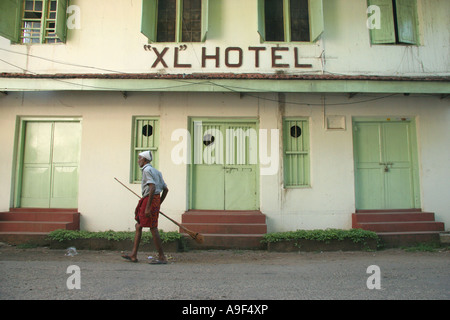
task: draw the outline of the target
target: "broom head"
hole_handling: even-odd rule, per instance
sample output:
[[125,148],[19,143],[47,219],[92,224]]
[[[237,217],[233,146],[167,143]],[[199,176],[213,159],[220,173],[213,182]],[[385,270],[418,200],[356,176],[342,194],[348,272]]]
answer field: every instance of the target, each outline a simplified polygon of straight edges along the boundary
[[201,234],[197,232],[194,232],[189,230],[185,230],[193,240],[195,240],[198,244],[202,244],[204,241],[204,236]]

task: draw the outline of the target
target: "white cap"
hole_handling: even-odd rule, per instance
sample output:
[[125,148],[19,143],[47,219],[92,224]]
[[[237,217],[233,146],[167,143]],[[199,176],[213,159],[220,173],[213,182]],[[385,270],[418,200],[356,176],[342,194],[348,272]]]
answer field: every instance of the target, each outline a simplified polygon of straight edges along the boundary
[[152,160],[152,155],[151,151],[143,151],[145,152],[141,152],[139,155],[139,156],[148,160],[151,162]]

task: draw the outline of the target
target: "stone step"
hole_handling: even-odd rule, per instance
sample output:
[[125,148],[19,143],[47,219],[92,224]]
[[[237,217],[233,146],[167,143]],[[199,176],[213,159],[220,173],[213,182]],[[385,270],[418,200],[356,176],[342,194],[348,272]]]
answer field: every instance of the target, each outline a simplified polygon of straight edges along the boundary
[[374,213],[354,214],[351,216],[355,219],[354,223],[377,222],[397,222],[418,221],[435,221],[434,213],[430,212],[416,212],[412,213],[404,212],[384,212],[382,213]]
[[358,223],[357,226],[365,230],[368,230],[376,232],[401,232],[424,231],[444,231],[444,223],[440,222],[430,221],[409,221],[405,222],[380,222],[362,223]]
[[[264,247],[261,242],[263,235],[267,233],[266,216],[259,211],[232,211],[210,210],[191,210],[186,212],[182,216],[182,225],[188,229],[203,235],[204,239],[204,243],[200,245],[188,237],[189,245],[194,248],[211,249],[260,249]],[[181,227],[179,232],[183,233]]]
[[419,243],[439,243],[440,239],[439,234],[446,229],[443,222],[435,222],[435,214],[432,212],[423,212],[419,209],[405,209],[403,210],[362,210],[358,211],[352,215],[352,228],[359,228],[376,232],[383,242],[386,247],[391,247],[411,245],[415,245]]
[[59,229],[63,229],[72,230],[73,226],[72,227],[73,223],[69,222],[62,222],[40,221],[0,221],[0,232],[50,232]]
[[203,234],[204,238],[203,244],[197,244],[194,240],[187,236],[186,238],[187,246],[191,249],[215,249],[256,250],[262,250],[267,249],[267,245],[260,242],[263,238],[263,234]]
[[[263,234],[267,233],[267,228],[266,224],[258,224],[224,223],[183,223],[183,226],[190,230],[204,234]],[[179,230],[182,232],[182,229]]]
[[75,230],[80,230],[80,214],[77,209],[59,209],[37,208],[16,208],[6,212],[0,212],[0,241],[6,242],[12,244],[17,244],[33,242],[35,244],[42,244],[46,243],[46,237],[50,232],[58,229]]

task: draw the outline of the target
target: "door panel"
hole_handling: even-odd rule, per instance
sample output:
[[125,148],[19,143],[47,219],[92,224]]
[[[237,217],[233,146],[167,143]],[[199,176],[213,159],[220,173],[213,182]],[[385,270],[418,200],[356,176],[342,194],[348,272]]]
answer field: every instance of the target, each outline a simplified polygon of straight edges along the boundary
[[257,193],[257,139],[255,122],[246,123],[242,122],[200,122],[194,121],[194,164],[192,182],[192,200],[191,207],[195,209],[228,210],[254,210],[258,208]]
[[76,208],[78,197],[78,171],[80,150],[81,132],[81,124],[78,122],[34,122],[30,121],[25,123],[24,146],[24,151],[22,168],[20,198],[20,207],[61,208]]
[[210,123],[194,122],[194,162],[195,166],[192,184],[194,186],[192,192],[192,204],[194,209],[200,209],[223,210],[224,196],[223,151],[223,125],[219,123]]
[[257,208],[256,197],[256,183],[255,174],[253,168],[248,166],[237,168],[225,168],[225,210],[253,210]]
[[78,167],[60,166],[55,165],[53,171],[50,208],[77,208],[78,184]]
[[409,123],[383,123],[384,145],[384,150],[383,163],[391,163],[388,167],[388,172],[384,172],[386,187],[386,207],[390,209],[414,208],[414,194],[412,173],[411,149],[409,131]]
[[409,132],[409,124],[405,123],[384,123],[382,127],[384,139],[384,160],[387,162],[392,162],[396,164],[396,165],[401,163],[404,165],[409,165],[411,161],[410,143]]
[[380,205],[385,202],[384,195],[384,180],[379,168],[371,169],[363,169],[359,168],[356,177],[356,184],[357,188],[356,197],[356,209],[373,209],[380,208]]
[[66,122],[56,122],[54,125],[54,131],[53,150],[52,165],[53,169],[52,174],[52,184],[50,204],[50,208],[76,208],[78,197],[78,163],[80,155],[81,128],[80,123],[76,122],[67,123]]
[[196,165],[194,178],[193,181],[193,194],[192,198],[193,202],[193,208],[201,210],[209,209],[212,210],[224,210],[224,180],[223,167],[218,165]]
[[365,208],[374,208],[380,205],[380,203],[384,203],[384,180],[379,164],[381,160],[381,144],[380,140],[381,134],[379,124],[355,124],[355,153],[356,175],[356,184],[357,188],[356,197],[356,207],[360,209]]
[[413,192],[411,174],[411,170],[408,168],[394,168],[390,169],[389,173],[385,174],[386,184],[386,209],[397,209],[414,208],[413,196]]
[[44,207],[48,206],[50,197],[49,193],[51,177],[51,152],[52,130],[52,123],[31,122],[26,125],[25,138],[22,185],[21,200],[21,206],[26,207]]
[[415,150],[411,137],[412,130],[410,121],[400,122],[358,122],[354,124],[354,147],[355,167],[356,209],[403,209],[416,207],[414,174],[413,157],[412,151]]
[[48,207],[49,203],[50,177],[50,171],[51,173],[50,165],[40,165],[35,167],[32,165],[28,164],[24,166],[23,173],[22,185],[21,200],[21,207]]

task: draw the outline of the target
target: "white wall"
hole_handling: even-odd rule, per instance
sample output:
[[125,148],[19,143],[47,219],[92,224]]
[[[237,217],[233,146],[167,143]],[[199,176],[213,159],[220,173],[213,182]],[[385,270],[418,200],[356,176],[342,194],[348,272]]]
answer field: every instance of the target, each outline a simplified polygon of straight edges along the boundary
[[[271,176],[260,176],[260,199],[261,211],[267,215],[269,232],[302,229],[325,228],[351,228],[351,214],[355,209],[352,126],[352,117],[367,116],[382,117],[397,116],[415,118],[417,127],[422,210],[436,212],[436,220],[445,222],[447,230],[450,225],[450,200],[448,196],[450,171],[450,151],[448,147],[450,140],[450,110],[448,100],[433,96],[398,96],[362,103],[379,95],[358,95],[350,99],[344,94],[326,95],[326,107],[321,106],[322,99],[321,95],[285,94],[285,105],[272,101],[280,98],[276,94],[248,95],[217,93],[200,94],[188,93],[129,93],[126,99],[119,93],[72,92],[10,93],[6,96],[0,96],[0,141],[2,149],[0,156],[0,211],[7,211],[10,206],[13,158],[14,149],[16,116],[82,116],[82,142],[79,184],[79,209],[82,214],[82,228],[89,230],[134,230],[133,212],[138,199],[122,187],[112,178],[116,177],[127,184],[129,179],[132,117],[137,115],[160,116],[160,166],[170,190],[169,195],[162,207],[162,211],[178,220],[187,208],[187,165],[176,165],[171,160],[171,151],[180,141],[171,141],[171,135],[174,130],[188,127],[188,117],[247,117],[258,119],[260,129],[281,129],[282,116],[301,116],[310,118],[311,160],[311,188],[284,189],[282,181],[282,158],[280,153],[278,174]],[[324,117],[332,115],[345,116],[346,130],[334,131],[324,129]],[[161,217],[159,226],[164,230],[176,230],[175,226]],[[141,185],[128,185],[139,194]],[[319,104],[310,106],[299,103]]]
[[[374,74],[381,75],[449,75],[450,66],[448,58],[450,54],[450,23],[448,17],[450,2],[446,0],[418,0],[421,46],[389,45],[371,46],[367,25],[366,0],[324,0],[325,31],[321,39],[315,43],[261,43],[257,28],[257,0],[210,0],[209,30],[206,43],[188,43],[186,51],[180,52],[180,63],[192,63],[192,69],[173,69],[173,55],[178,43],[164,44],[152,44],[160,53],[164,47],[170,48],[164,58],[170,68],[163,68],[161,64],[154,68],[151,67],[156,57],[154,51],[144,51],[144,45],[148,43],[147,38],[140,33],[141,17],[141,0],[124,1],[120,0],[71,0],[70,4],[79,6],[81,15],[81,29],[68,29],[68,39],[66,44],[49,45],[10,45],[9,41],[0,36],[0,48],[8,51],[0,50],[0,57],[8,63],[0,61],[0,71],[5,72],[60,73],[105,73],[114,72],[141,73],[155,72],[166,73],[222,72],[243,73],[256,72],[275,73],[279,68],[272,68],[270,48],[278,46],[289,48],[289,52],[279,52],[283,63],[294,64],[293,48],[299,48],[300,63],[309,63],[314,66],[308,69],[290,68],[281,68],[286,73]],[[241,47],[244,52],[244,62],[242,68],[226,68],[224,62],[225,49],[228,47]],[[206,47],[208,54],[213,54],[216,47],[220,47],[221,67],[217,69],[210,60],[205,68],[201,67],[202,47]],[[255,70],[254,52],[248,50],[248,46],[262,46],[268,49],[261,53],[261,67]]]

